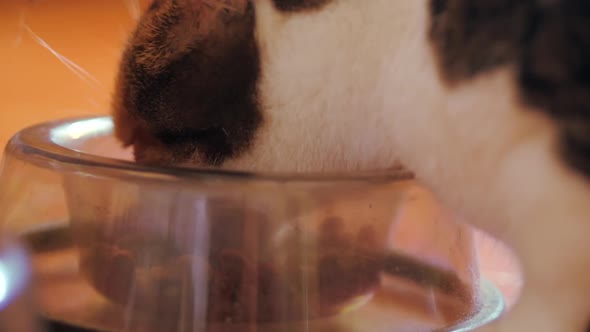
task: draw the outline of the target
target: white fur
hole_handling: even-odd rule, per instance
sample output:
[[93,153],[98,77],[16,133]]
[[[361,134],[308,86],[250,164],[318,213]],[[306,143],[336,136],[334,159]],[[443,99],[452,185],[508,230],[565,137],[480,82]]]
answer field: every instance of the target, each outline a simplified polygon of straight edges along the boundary
[[263,80],[260,88],[266,121],[252,152],[228,163],[225,167],[288,171],[363,170],[390,167],[399,161],[412,170],[448,204],[476,226],[493,234],[513,246],[522,261],[526,278],[522,299],[511,314],[484,331],[584,332],[590,320],[590,240],[590,188],[585,181],[568,170],[558,161],[555,151],[556,131],[551,121],[519,104],[510,67],[484,75],[465,85],[450,89],[441,82],[427,38],[427,0],[337,0],[323,10],[299,15],[283,15],[275,11],[268,0],[260,0],[256,3],[257,17],[257,35],[263,58]]

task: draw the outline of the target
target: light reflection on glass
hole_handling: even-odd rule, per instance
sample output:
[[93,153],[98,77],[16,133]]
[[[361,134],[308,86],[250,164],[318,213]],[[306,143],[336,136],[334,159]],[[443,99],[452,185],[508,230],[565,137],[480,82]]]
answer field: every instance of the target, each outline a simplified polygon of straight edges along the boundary
[[6,267],[0,261],[0,307],[3,302],[5,302],[8,294],[8,273]]
[[60,141],[75,139],[75,140],[95,132],[103,132],[112,130],[113,124],[110,118],[106,117],[99,117],[91,119],[73,122],[67,125],[58,127],[52,130],[51,135],[51,140],[59,144],[63,144]]
[[10,304],[12,300],[20,294],[26,287],[29,281],[30,273],[27,263],[27,256],[23,249],[12,245],[8,243],[0,254],[0,311]]

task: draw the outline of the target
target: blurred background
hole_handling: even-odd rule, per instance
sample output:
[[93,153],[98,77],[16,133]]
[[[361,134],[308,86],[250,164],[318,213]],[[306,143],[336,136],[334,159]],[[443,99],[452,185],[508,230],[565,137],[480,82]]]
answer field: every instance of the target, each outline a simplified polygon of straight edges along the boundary
[[22,128],[39,122],[60,118],[84,115],[107,114],[117,66],[122,48],[138,17],[150,0],[0,0],[0,143],[2,148],[13,134]]

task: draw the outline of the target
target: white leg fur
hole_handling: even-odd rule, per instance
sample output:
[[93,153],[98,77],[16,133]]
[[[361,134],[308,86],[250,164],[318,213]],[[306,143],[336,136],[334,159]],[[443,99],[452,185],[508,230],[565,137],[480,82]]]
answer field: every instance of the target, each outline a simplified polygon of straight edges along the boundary
[[[294,150],[281,152],[291,158],[309,158],[308,168],[294,171],[337,169],[351,170],[390,166],[398,159],[411,169],[448,204],[476,226],[491,233],[511,245],[522,260],[526,280],[521,301],[507,317],[482,331],[491,332],[584,332],[590,320],[590,240],[590,188],[587,183],[564,168],[557,159],[554,147],[556,132],[551,122],[519,104],[510,67],[487,74],[464,86],[448,89],[438,78],[435,61],[426,38],[428,23],[425,0],[338,0],[330,9],[286,18],[273,11],[268,1],[257,1],[258,34],[264,65],[261,91],[268,121],[257,140],[282,144],[259,144],[253,153],[231,163],[227,167],[249,167],[255,163],[259,168],[289,170],[289,159],[269,160],[265,156],[281,154],[269,150],[290,147]],[[319,134],[333,152],[330,156],[320,155],[326,148],[296,150],[319,138],[288,127],[304,128]]]

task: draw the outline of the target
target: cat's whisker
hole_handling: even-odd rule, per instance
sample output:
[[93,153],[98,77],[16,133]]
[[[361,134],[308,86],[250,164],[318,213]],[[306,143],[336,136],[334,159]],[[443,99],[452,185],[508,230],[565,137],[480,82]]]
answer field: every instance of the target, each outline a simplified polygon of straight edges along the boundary
[[89,104],[92,107],[98,110],[102,110],[101,105],[99,102],[99,101],[94,98],[88,98],[88,100],[87,100]]
[[139,1],[137,0],[125,0],[124,2],[129,12],[129,13],[133,20],[138,21],[140,17],[141,13],[140,12],[140,8]]
[[92,85],[97,88],[105,90],[105,88],[100,81],[99,81],[93,76],[81,67],[69,59],[58,52],[53,48],[44,40],[34,32],[33,32],[31,28],[23,22],[23,29],[30,34],[33,39],[41,46],[46,49],[71,71],[77,76],[81,79],[88,84]]
[[19,15],[19,22],[17,35],[13,43],[13,47],[16,48],[20,46],[22,44],[23,40],[24,31],[25,19],[25,11],[26,10],[22,9]]

